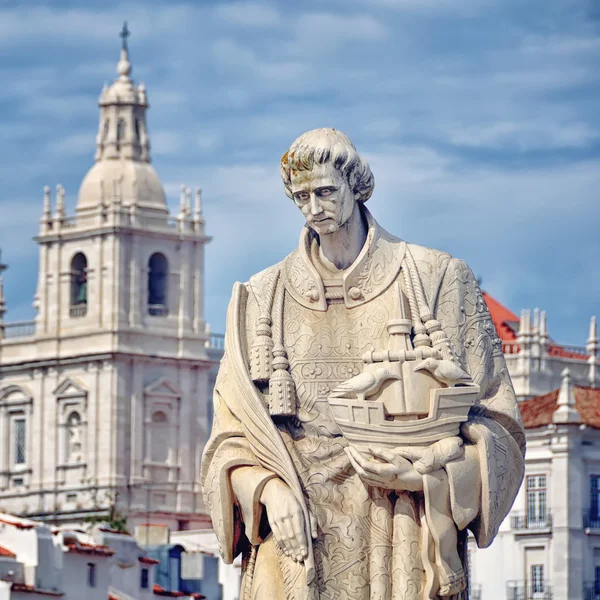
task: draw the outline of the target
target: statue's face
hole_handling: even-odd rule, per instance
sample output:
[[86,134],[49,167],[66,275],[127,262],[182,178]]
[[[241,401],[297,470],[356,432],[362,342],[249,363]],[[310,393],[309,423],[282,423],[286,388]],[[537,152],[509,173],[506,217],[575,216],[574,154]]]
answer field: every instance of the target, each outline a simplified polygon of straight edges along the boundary
[[291,178],[291,189],[295,203],[302,212],[309,226],[320,236],[334,233],[346,223],[352,214],[356,200],[347,180],[333,165],[328,164],[315,165],[312,170],[292,171]]

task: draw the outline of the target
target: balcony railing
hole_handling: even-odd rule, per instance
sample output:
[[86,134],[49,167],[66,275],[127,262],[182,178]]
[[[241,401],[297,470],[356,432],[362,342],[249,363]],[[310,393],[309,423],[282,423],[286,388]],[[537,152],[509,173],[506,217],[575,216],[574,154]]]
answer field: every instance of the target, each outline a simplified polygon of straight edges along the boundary
[[18,322],[6,323],[0,326],[0,338],[3,337],[7,339],[12,338],[16,338],[32,336],[35,334],[35,321],[20,321]]
[[583,524],[585,529],[596,529],[600,530],[600,513],[597,511],[593,511],[585,510],[583,516]]
[[523,513],[513,512],[511,515],[511,529],[516,530],[525,530],[534,532],[537,530],[544,530],[552,528],[552,516],[549,512],[545,515],[531,515],[525,512]]
[[156,316],[161,317],[168,316],[169,312],[168,306],[160,304],[155,305],[148,305],[148,314],[152,316]]
[[552,593],[550,584],[545,581],[532,582],[530,581],[507,581],[506,600],[552,600]]
[[600,600],[600,581],[594,581],[590,582],[585,582],[584,587],[584,594],[583,596],[584,600]]
[[75,305],[70,307],[70,312],[69,310],[70,317],[75,318],[84,317],[87,313],[87,306],[86,302],[81,304]]
[[209,348],[217,350],[224,350],[225,336],[224,334],[215,333],[211,333],[209,339]]

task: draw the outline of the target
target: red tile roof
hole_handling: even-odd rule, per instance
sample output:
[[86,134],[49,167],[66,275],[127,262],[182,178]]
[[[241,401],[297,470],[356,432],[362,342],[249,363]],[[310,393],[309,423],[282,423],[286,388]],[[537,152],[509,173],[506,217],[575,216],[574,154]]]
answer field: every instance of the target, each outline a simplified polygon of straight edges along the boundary
[[[552,416],[558,405],[557,405],[559,390],[557,389],[547,394],[524,401],[519,404],[521,414],[525,428],[534,428],[544,426],[552,423]],[[573,389],[575,400],[575,406],[581,417],[581,423],[600,429],[600,389],[584,387],[574,386]]]
[[49,590],[45,590],[31,586],[21,583],[12,583],[11,590],[16,592],[31,593],[56,597],[63,597],[64,593],[56,591]]
[[206,600],[205,596],[199,593],[188,593],[177,591],[168,591],[163,588],[158,584],[154,584],[153,589],[153,593],[158,596],[165,597],[188,597],[199,600]]
[[147,556],[143,556],[138,559],[140,563],[147,564],[151,565],[160,563],[160,561]]
[[[503,342],[512,342],[516,341],[517,337],[516,331],[511,327],[510,323],[518,323],[520,318],[490,295],[486,292],[481,292],[487,305],[498,335]],[[558,344],[550,344],[548,348],[548,355],[583,360],[587,360],[588,356],[587,354],[566,349]],[[514,344],[507,344],[503,351],[513,354],[519,352],[519,347]]]
[[89,555],[104,556],[108,557],[113,555],[116,552],[107,546],[102,546],[84,543],[82,542],[77,542],[76,544],[72,543],[67,545],[70,552],[85,554]]
[[512,341],[516,340],[516,333],[509,324],[511,322],[518,322],[520,321],[519,317],[487,293],[482,291],[482,294],[486,303],[500,339],[503,341]]
[[166,597],[181,597],[186,595],[183,592],[175,591],[168,591],[163,588],[158,584],[154,584],[153,591],[154,595]]
[[0,546],[0,556],[14,558],[16,558],[16,554],[4,547]]
[[[41,523],[39,524],[19,519],[19,518],[11,515],[5,515],[2,517],[0,517],[0,523],[13,526],[19,529],[28,530],[41,525]],[[8,516],[11,518],[6,518]]]

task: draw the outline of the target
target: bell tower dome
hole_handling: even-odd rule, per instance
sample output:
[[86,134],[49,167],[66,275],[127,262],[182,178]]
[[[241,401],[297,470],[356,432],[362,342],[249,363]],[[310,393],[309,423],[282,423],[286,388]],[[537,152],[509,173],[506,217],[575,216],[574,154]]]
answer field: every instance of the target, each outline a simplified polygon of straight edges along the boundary
[[78,214],[110,205],[116,198],[124,206],[135,206],[138,210],[159,214],[168,213],[164,190],[155,171],[150,164],[150,144],[146,120],[146,112],[149,107],[144,83],[136,86],[130,75],[132,70],[127,42],[130,33],[125,22],[121,32],[122,44],[120,59],[117,65],[117,79],[109,86],[105,86],[99,98],[100,116],[98,132],[96,139],[95,163],[85,177],[81,185],[76,209]]

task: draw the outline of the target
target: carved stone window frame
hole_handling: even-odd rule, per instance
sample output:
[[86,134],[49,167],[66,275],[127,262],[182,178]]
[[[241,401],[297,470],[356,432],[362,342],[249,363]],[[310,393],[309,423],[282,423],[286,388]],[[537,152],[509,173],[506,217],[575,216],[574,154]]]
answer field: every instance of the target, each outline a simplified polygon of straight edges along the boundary
[[[1,486],[3,490],[18,485],[28,487],[30,483],[33,445],[32,441],[33,437],[31,430],[32,426],[33,398],[31,392],[23,385],[11,384],[0,390],[0,438],[2,442],[0,446],[0,464]],[[25,419],[25,434],[26,438],[25,453],[25,462],[15,465],[14,434],[14,422],[21,418]]]
[[[72,378],[65,378],[53,392],[56,399],[56,418],[58,461],[57,469],[85,468],[87,464],[87,453],[88,421],[87,417],[88,405],[88,390],[84,384]],[[68,418],[73,412],[77,412],[81,418],[82,462],[70,462],[67,450],[67,436]]]
[[[180,389],[166,377],[162,377],[148,385],[144,390],[144,424],[143,465],[144,477],[151,479],[153,470],[165,470],[165,482],[177,481],[181,461],[179,437],[179,424],[182,393]],[[151,419],[156,412],[163,412],[167,417],[170,430],[170,446],[172,453],[165,462],[153,462],[152,457],[152,430],[155,425]]]

